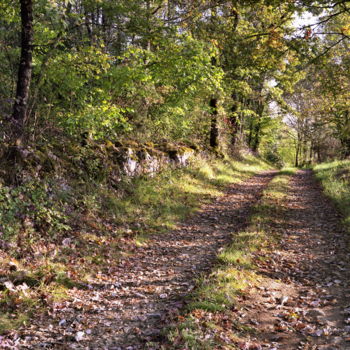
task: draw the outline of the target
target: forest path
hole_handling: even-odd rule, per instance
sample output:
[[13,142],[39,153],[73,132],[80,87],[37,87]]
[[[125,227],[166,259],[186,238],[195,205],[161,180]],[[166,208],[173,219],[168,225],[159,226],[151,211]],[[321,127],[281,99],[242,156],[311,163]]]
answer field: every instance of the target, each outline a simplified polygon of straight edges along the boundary
[[265,277],[263,285],[249,292],[249,296],[241,306],[242,310],[247,310],[243,316],[237,315],[241,322],[255,327],[259,335],[250,341],[241,344],[241,349],[327,350],[350,349],[350,260],[348,236],[340,224],[340,214],[323,194],[311,171],[299,171],[291,178],[289,194],[282,204],[282,216],[270,227],[270,231],[281,236],[280,248],[272,252],[268,264],[261,264],[257,273]]
[[31,325],[23,328],[16,332],[17,339],[12,340],[16,349],[94,349],[125,350],[146,349],[146,343],[161,338],[160,333],[169,320],[177,316],[184,303],[184,299],[194,287],[195,279],[211,269],[216,260],[217,251],[230,241],[231,234],[242,230],[248,223],[252,208],[262,195],[262,191],[277,172],[269,171],[254,176],[245,182],[231,185],[224,196],[203,207],[201,211],[185,222],[179,225],[177,229],[165,234],[152,236],[146,245],[136,248],[132,255],[125,257],[115,266],[111,266],[108,274],[99,277],[100,281],[91,284],[89,290],[72,290],[72,300],[57,303],[40,319],[33,319]]

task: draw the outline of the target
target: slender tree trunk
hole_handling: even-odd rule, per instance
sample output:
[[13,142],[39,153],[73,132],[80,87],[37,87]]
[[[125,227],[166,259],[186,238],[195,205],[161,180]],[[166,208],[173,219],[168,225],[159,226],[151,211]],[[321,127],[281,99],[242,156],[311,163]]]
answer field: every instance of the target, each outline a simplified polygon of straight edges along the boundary
[[215,149],[218,147],[219,143],[218,139],[219,135],[218,122],[217,118],[218,114],[217,107],[217,99],[213,97],[210,101],[211,113],[211,120],[210,139],[210,146]]
[[253,152],[257,152],[260,144],[261,128],[261,122],[260,117],[259,119],[254,127],[254,137],[252,143],[252,147],[251,147]]
[[232,94],[233,105],[231,109],[231,115],[229,119],[231,128],[231,145],[234,146],[236,142],[237,136],[237,134],[239,130],[239,121],[238,117],[236,113],[238,108],[235,94]]
[[319,164],[320,163],[322,158],[321,159],[321,154],[320,147],[318,144],[316,152],[317,156],[317,160]]
[[152,18],[151,9],[151,0],[146,0],[147,19],[147,32],[146,45],[145,49],[148,51],[151,51],[151,30],[152,32],[151,25],[151,16]]
[[344,159],[349,158],[350,156],[350,138],[343,138],[342,140],[341,138],[342,150],[342,155]]
[[296,150],[295,163],[295,167],[298,167],[299,165],[299,161],[300,145],[300,140],[298,135],[298,139],[296,141]]
[[297,145],[296,152],[295,163],[295,167],[298,167],[299,165],[299,145]]
[[[251,114],[251,116],[249,116],[249,132],[247,141],[248,145],[248,146],[251,150],[253,138],[254,126],[254,118]],[[253,106],[252,100],[248,99],[247,99],[245,103],[246,108],[251,109],[255,108]]]
[[264,105],[261,103],[259,103],[258,112],[258,119],[256,124],[254,127],[254,136],[252,142],[252,150],[253,152],[257,152],[258,148],[259,148],[261,135],[262,119],[264,111]]
[[306,137],[308,136],[304,136],[303,145],[303,165],[305,166],[307,164],[308,160],[308,152],[307,141]]
[[314,147],[313,142],[311,141],[310,145],[309,156],[309,161],[311,165],[313,163]]
[[249,130],[248,138],[247,142],[250,149],[252,146],[253,134],[254,124],[253,126],[253,121],[252,117],[250,117]]
[[21,14],[21,53],[17,84],[16,95],[13,108],[12,121],[12,135],[13,139],[17,145],[20,145],[23,139],[25,123],[27,118],[27,110],[32,72],[32,54],[33,32],[33,0],[20,0]]
[[[167,12],[166,17],[167,15],[167,20],[170,21],[175,17],[176,13],[176,6],[173,0],[167,0]],[[170,23],[169,24],[170,26]]]

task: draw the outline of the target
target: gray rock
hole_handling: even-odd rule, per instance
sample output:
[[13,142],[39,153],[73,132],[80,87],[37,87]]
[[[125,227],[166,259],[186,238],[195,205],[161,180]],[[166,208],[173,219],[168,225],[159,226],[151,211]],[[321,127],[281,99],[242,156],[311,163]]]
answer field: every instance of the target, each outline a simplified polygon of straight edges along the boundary
[[324,317],[326,316],[324,312],[322,310],[318,309],[311,309],[313,310],[309,310],[305,315],[307,317],[314,320],[317,320],[318,317]]

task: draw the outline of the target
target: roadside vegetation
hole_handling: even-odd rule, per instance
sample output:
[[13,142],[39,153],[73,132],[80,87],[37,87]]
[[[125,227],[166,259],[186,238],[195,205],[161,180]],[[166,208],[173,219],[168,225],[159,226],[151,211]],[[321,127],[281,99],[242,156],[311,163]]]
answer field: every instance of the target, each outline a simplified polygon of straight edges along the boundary
[[344,160],[342,161],[336,161],[325,163],[319,164],[314,167],[315,174],[321,183],[324,189],[325,194],[331,198],[336,204],[344,216],[344,222],[350,230],[350,160]]

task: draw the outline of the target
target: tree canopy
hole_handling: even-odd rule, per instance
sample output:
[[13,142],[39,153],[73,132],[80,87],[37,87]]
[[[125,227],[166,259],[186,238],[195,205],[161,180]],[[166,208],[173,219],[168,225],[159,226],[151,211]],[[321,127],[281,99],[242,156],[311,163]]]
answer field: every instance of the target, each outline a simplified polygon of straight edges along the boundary
[[[349,94],[349,40],[350,30],[349,1],[211,0],[135,0],[131,1],[87,0],[47,1],[23,0],[16,2],[2,0],[0,4],[1,50],[0,68],[2,79],[0,90],[2,131],[1,138],[4,146],[48,143],[53,139],[73,138],[79,141],[83,135],[101,142],[129,139],[157,142],[167,140],[177,142],[188,141],[224,150],[238,143],[247,143],[252,150],[268,153],[275,159],[285,157],[283,149],[293,143],[296,163],[329,157],[350,155]],[[303,23],[304,14],[313,15],[313,23]]]

